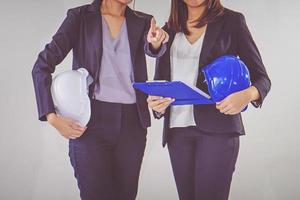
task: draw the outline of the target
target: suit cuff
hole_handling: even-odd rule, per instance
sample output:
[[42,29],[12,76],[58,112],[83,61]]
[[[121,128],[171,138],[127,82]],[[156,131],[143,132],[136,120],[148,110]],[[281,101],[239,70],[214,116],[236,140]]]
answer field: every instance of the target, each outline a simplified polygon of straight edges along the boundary
[[264,97],[265,99],[265,93],[264,95],[263,90],[260,86],[260,84],[254,84],[256,83],[252,84],[252,86],[254,86],[258,91],[260,98],[258,100],[252,101],[251,102],[252,105],[256,108],[261,108],[263,103]]
[[153,110],[153,114],[155,119],[161,119],[164,115],[164,114],[157,112]]
[[160,48],[161,49],[156,50],[152,48],[151,44],[147,42],[145,42],[144,49],[145,53],[149,56],[151,57],[158,58],[162,56],[163,56],[167,49],[167,47],[166,43],[162,44]]

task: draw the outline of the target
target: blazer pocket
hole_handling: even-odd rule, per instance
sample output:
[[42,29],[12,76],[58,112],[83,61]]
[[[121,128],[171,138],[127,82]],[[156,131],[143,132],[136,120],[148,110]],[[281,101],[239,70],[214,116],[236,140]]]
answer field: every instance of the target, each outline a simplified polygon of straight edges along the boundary
[[233,132],[237,133],[242,134],[244,133],[244,129],[241,116],[240,114],[234,115],[226,115],[222,113],[217,109],[215,105],[196,105],[195,108],[195,119],[197,126],[201,129],[205,131],[217,133],[229,133]]

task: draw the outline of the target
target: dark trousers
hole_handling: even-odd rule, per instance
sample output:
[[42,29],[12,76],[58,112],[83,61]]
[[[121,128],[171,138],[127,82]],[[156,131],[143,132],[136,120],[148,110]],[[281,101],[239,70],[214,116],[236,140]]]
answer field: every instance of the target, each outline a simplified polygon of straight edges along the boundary
[[168,141],[168,147],[172,166],[176,184],[180,200],[224,200],[228,199],[232,175],[234,171],[239,149],[239,137],[234,137],[229,134],[225,135],[210,134],[206,134],[193,127],[188,127],[184,128],[174,128],[170,129]]
[[73,166],[78,185],[80,192],[81,200],[134,200],[136,196],[137,192],[139,175],[145,147],[146,143],[146,130],[140,124],[136,104],[120,104],[103,102],[92,100],[92,115],[87,127],[86,132],[79,138],[74,140],[70,140],[69,145],[69,154],[72,166]]

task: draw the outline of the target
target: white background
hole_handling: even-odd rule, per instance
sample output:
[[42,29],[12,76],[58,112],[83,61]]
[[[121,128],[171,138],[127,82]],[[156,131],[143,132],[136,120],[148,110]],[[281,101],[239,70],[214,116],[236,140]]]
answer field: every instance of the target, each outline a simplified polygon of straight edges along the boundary
[[[31,76],[31,70],[38,54],[56,31],[66,14],[67,9],[91,2],[87,0],[32,0],[20,1],[1,1],[0,6],[0,58],[1,63],[0,88],[0,106],[1,110],[0,121],[0,200],[79,200],[79,193],[67,153],[68,149],[67,141],[60,136],[55,129],[46,123],[42,123],[37,120],[37,112]],[[300,1],[294,0],[224,0],[223,4],[227,7],[242,12],[246,17],[249,27],[260,50],[266,67],[272,81],[272,89],[261,110],[252,108],[243,114],[247,135],[241,138],[241,144],[239,157],[231,189],[230,200],[300,200],[299,180],[300,176],[300,135],[297,125],[300,119],[299,112],[299,66],[298,62],[299,57],[300,13]],[[152,120],[152,126],[149,130],[147,147],[141,174],[139,190],[137,199],[144,200],[174,200],[178,199],[167,150],[161,147],[161,139],[162,121]],[[170,0],[136,0],[136,9],[153,14],[160,25],[164,24],[169,14]],[[57,68],[56,73],[69,69],[71,65],[71,55]],[[153,78],[154,60],[148,58],[149,79]]]

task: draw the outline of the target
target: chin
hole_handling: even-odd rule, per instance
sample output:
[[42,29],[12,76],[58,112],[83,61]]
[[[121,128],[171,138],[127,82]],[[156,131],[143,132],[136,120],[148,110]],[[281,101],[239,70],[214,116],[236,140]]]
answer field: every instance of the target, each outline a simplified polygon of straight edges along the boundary
[[204,0],[184,0],[184,2],[188,5],[186,6],[193,7],[200,7],[203,3],[204,2],[206,1]]
[[118,2],[125,5],[129,4],[134,0],[117,0],[117,2]]

